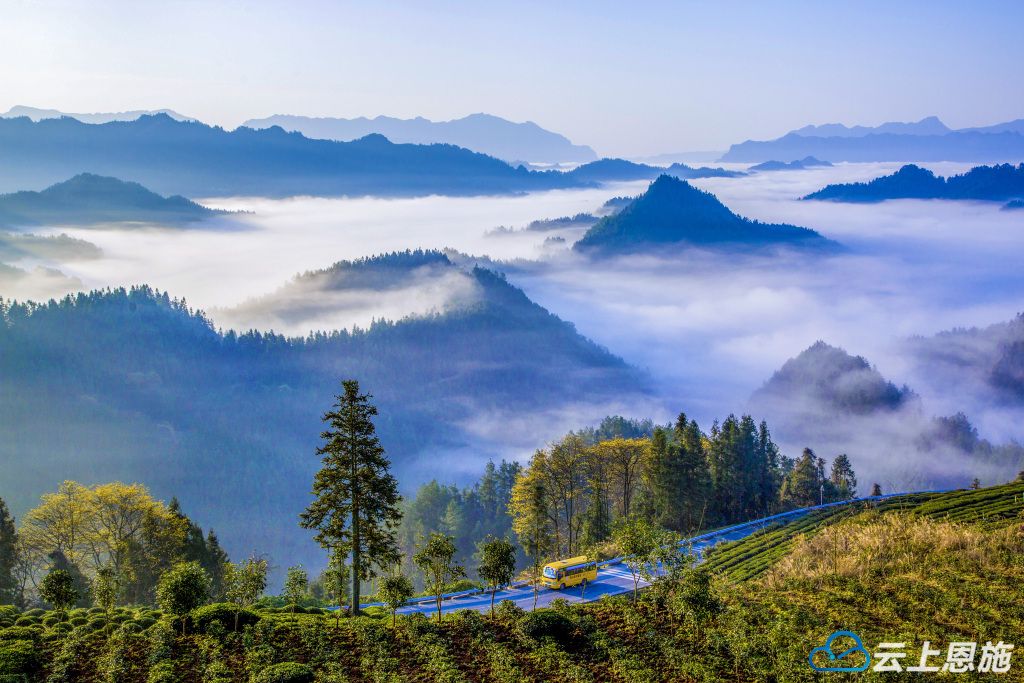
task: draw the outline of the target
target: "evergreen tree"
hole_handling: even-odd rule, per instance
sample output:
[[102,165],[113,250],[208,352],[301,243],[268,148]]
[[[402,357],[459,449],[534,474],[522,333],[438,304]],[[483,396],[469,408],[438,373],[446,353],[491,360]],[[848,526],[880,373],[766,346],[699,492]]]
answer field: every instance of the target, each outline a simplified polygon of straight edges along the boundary
[[711,493],[711,476],[703,442],[704,438],[696,420],[687,421],[686,415],[681,413],[677,420],[674,437],[676,441],[672,467],[674,486],[672,515],[668,517],[664,526],[675,531],[695,531],[704,525],[709,500]]
[[796,462],[793,468],[784,481],[780,497],[785,507],[792,508],[805,507],[817,504],[820,498],[820,491],[823,484],[823,465],[810,448],[805,448],[802,455]]
[[871,496],[881,496],[882,492],[880,484],[874,483],[871,490]]
[[360,602],[360,583],[377,575],[377,570],[394,564],[400,559],[395,530],[401,519],[400,502],[396,479],[389,473],[390,464],[378,439],[372,419],[378,411],[369,401],[370,396],[360,393],[358,381],[344,380],[342,394],[337,396],[333,408],[322,417],[330,426],[321,435],[325,442],[316,452],[322,456],[323,466],[314,478],[313,491],[315,499],[301,515],[301,527],[317,530],[316,539],[325,549],[351,555],[352,583],[352,613],[358,614]]
[[847,500],[856,496],[857,483],[857,479],[847,454],[839,454],[833,461],[830,474],[830,482],[834,490],[835,500]]
[[211,596],[214,601],[219,601],[223,599],[226,591],[225,578],[225,566],[230,563],[230,558],[220,545],[218,537],[212,528],[208,532],[205,544],[205,557],[201,564],[211,578]]
[[0,497],[0,605],[7,604],[14,604],[20,602],[20,598],[15,571],[18,560],[18,541],[14,519],[10,514],[6,503]]

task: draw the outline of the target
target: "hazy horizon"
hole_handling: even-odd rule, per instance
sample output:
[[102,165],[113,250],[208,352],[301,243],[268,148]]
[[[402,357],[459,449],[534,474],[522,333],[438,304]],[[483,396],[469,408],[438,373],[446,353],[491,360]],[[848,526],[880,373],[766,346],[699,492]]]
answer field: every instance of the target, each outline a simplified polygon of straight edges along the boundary
[[232,129],[247,119],[279,114],[451,119],[482,111],[515,121],[533,121],[605,156],[640,156],[723,149],[747,139],[770,139],[807,124],[834,123],[874,125],[887,121],[915,121],[935,114],[952,128],[990,124],[1024,117],[1024,92],[1013,86],[1024,49],[1015,32],[1024,10],[1017,2],[990,2],[983,11],[953,3],[870,3],[847,8],[803,1],[775,7],[746,2],[741,12],[723,6],[650,2],[628,8],[615,5],[522,3],[469,8],[443,4],[430,10],[409,2],[387,8],[315,1],[283,10],[271,3],[174,3],[155,5],[109,0],[86,5],[61,0],[6,7],[0,40],[20,68],[0,73],[0,109],[20,105],[80,112],[167,108]]

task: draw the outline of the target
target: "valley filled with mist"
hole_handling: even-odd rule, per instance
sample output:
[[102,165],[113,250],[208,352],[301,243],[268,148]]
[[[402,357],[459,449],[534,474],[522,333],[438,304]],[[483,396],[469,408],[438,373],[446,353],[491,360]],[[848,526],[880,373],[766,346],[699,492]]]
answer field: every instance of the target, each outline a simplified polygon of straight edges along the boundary
[[[593,426],[610,414],[667,425],[681,408],[704,425],[743,412],[768,421],[777,444],[791,457],[808,447],[829,458],[845,452],[864,481],[895,490],[1001,482],[1022,468],[1024,393],[1021,314],[1024,288],[1016,255],[1024,238],[1020,215],[995,202],[907,199],[849,204],[814,199],[820,188],[869,181],[900,169],[900,164],[804,161],[753,167],[737,163],[702,169],[597,161],[554,181],[532,170],[529,182],[557,188],[526,190],[522,178],[496,192],[415,192],[422,196],[164,196],[124,179],[82,174],[44,190],[0,196],[0,288],[7,398],[4,402],[4,459],[36,464],[13,469],[13,509],[24,509],[50,485],[50,470],[84,481],[143,478],[161,495],[176,495],[242,545],[263,541],[303,558],[311,546],[285,532],[315,464],[316,419],[341,376],[357,376],[382,405],[381,435],[406,492],[431,478],[462,485],[476,480],[487,461],[519,461],[567,432]],[[263,523],[247,527],[239,508],[205,503],[214,492],[238,484],[281,489]],[[971,163],[929,163],[927,169],[944,177],[967,172]],[[42,436],[56,413],[64,415],[61,432]]]

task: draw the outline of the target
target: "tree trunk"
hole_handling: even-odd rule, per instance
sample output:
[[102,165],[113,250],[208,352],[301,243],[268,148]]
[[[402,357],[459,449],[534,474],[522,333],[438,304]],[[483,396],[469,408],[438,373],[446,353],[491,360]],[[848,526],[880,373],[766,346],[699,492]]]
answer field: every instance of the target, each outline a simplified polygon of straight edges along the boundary
[[352,601],[351,612],[352,616],[359,616],[360,610],[361,547],[359,497],[356,487],[357,464],[353,457],[351,474],[353,483],[352,506]]
[[494,603],[497,587],[495,586],[492,590],[491,595],[490,608],[490,612],[492,619],[494,615]]

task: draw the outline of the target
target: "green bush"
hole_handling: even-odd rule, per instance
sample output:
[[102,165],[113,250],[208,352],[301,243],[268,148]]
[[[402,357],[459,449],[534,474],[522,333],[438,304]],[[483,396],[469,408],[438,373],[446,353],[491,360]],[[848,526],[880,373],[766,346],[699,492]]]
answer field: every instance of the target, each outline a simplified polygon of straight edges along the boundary
[[496,607],[496,615],[503,620],[517,620],[525,614],[525,610],[517,605],[512,600],[501,600]]
[[[233,631],[236,623],[236,607],[229,603],[216,603],[198,608],[192,612],[191,617],[195,629],[202,633],[208,633],[211,624],[218,623],[227,631]],[[238,610],[238,628],[240,632],[246,626],[256,623],[260,618],[259,614],[247,609]]]
[[41,632],[39,628],[35,626],[14,626],[0,630],[0,641],[23,640],[34,640],[38,638]]
[[39,619],[34,616],[24,615],[15,620],[14,625],[17,626],[31,626],[39,624]]
[[135,622],[141,629],[145,630],[149,628],[158,621],[157,619],[150,617],[143,617],[136,620]]
[[551,610],[541,610],[524,614],[516,623],[516,630],[520,636],[529,641],[540,641],[546,639],[550,639],[562,644],[569,643],[573,629],[572,621],[565,614]]
[[175,673],[173,663],[164,661],[156,664],[150,669],[147,679],[147,683],[178,683],[179,679]]
[[35,642],[28,640],[12,640],[0,642],[0,675],[27,675],[32,674],[37,670],[39,662]]
[[254,683],[313,683],[314,679],[314,674],[311,668],[303,664],[291,662],[274,664],[258,673],[254,678]]
[[70,624],[74,626],[80,626],[87,623],[88,619],[84,616],[77,616],[70,619]]
[[25,611],[22,616],[36,617],[40,617],[44,616],[47,612],[46,610],[39,608],[36,608]]

